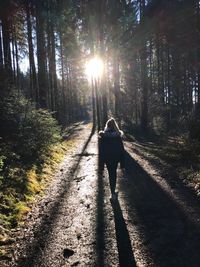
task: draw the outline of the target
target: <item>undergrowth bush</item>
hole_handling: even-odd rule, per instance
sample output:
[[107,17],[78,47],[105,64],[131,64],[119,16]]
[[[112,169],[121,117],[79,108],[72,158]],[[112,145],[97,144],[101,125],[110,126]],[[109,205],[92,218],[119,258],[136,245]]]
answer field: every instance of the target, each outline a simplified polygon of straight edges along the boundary
[[[49,111],[42,109],[36,109],[33,103],[22,95],[24,94],[14,90],[10,95],[0,100],[0,220],[12,227],[16,225],[18,220],[20,220],[22,215],[28,210],[26,203],[27,199],[31,199],[32,195],[36,194],[40,191],[41,187],[38,180],[38,176],[42,171],[44,160],[49,154],[53,146],[61,140],[60,127]],[[37,175],[32,175],[33,170],[37,171]]]
[[59,141],[60,137],[60,128],[57,122],[47,110],[40,109],[36,109],[32,103],[21,94],[17,92],[14,92],[7,98],[0,101],[1,111],[0,119],[0,123],[2,130],[1,135],[2,139],[13,146],[11,150],[18,155],[19,155],[22,160],[28,159],[29,161],[37,157],[42,153],[48,150],[49,146]]

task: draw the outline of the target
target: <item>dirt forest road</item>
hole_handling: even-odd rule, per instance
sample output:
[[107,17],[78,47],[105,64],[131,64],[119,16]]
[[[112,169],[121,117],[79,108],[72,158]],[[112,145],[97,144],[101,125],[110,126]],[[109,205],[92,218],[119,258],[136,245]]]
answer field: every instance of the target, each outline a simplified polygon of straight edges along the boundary
[[134,143],[126,142],[126,175],[118,170],[118,189],[119,195],[117,203],[111,204],[107,173],[105,170],[103,176],[98,175],[97,162],[98,158],[97,141],[97,134],[91,134],[91,130],[88,125],[82,124],[75,131],[76,146],[66,157],[58,173],[39,204],[35,206],[29,215],[24,230],[24,238],[18,242],[18,248],[15,253],[15,259],[9,266],[16,267],[62,267],[66,266],[129,267],[151,267],[200,267],[200,208],[199,201],[190,191],[177,181],[173,183],[166,177],[161,177],[158,170],[156,170],[134,150]]

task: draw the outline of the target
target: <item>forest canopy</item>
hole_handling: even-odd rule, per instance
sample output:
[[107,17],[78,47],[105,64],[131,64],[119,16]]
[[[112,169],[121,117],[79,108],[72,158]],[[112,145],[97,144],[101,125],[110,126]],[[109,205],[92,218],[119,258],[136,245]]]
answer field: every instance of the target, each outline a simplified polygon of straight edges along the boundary
[[[36,1],[20,0],[16,1],[8,0],[0,2],[0,93],[4,98],[13,90],[20,91],[35,104],[35,108],[44,108],[54,112],[56,118],[59,122],[68,124],[86,114],[86,110],[91,100],[91,91],[88,85],[84,70],[86,61],[91,57],[98,55],[103,60],[104,68],[98,90],[98,95],[100,123],[104,123],[107,117],[111,113],[131,127],[139,126],[144,130],[151,128],[163,131],[177,130],[180,128],[185,131],[193,129],[191,135],[195,138],[200,129],[193,122],[199,121],[199,77],[200,73],[199,58],[200,51],[199,42],[200,37],[199,22],[199,0],[186,1],[156,0],[108,1],[54,0]],[[22,72],[23,60],[29,63],[27,73]]]

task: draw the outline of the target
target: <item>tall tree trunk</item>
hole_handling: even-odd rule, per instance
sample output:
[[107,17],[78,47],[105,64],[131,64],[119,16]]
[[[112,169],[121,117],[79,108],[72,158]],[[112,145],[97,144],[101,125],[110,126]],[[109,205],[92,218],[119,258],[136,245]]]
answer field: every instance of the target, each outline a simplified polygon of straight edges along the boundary
[[[146,36],[143,36],[141,39],[141,48],[140,52],[141,68],[141,87],[142,93],[141,91],[142,96],[141,103],[141,126],[144,132],[145,131],[146,131],[148,127],[148,94],[147,75],[147,60],[146,41]],[[145,0],[140,0],[140,23],[141,27],[145,28]]]
[[38,76],[39,96],[39,104],[41,108],[46,108],[47,106],[47,82],[46,63],[46,48],[45,37],[45,33],[44,22],[45,24],[44,15],[44,5],[43,0],[42,2],[38,2],[36,8],[36,26],[37,46],[37,51],[38,71]]
[[119,59],[117,51],[114,52],[113,65],[113,70],[114,86],[115,104],[115,114],[116,118],[120,121],[121,117],[121,105],[120,88],[120,80],[119,63]]
[[99,36],[100,48],[100,52],[101,58],[103,61],[104,66],[102,75],[101,79],[100,90],[102,93],[102,118],[101,127],[104,127],[105,124],[108,119],[108,114],[107,95],[106,74],[106,69],[105,71],[106,66],[106,62],[105,61],[106,57],[105,56],[104,37],[104,28],[103,28],[105,25],[105,17],[106,1],[104,0],[103,0],[99,1],[100,14],[99,17]]
[[171,114],[172,110],[171,103],[171,75],[170,71],[171,67],[170,54],[170,48],[168,43],[167,48],[167,101],[166,101],[168,106],[167,119],[167,129],[169,129],[171,124]]
[[51,47],[51,56],[52,64],[51,62],[52,67],[51,71],[53,72],[51,73],[52,79],[52,83],[54,90],[54,96],[55,100],[54,101],[55,105],[55,109],[58,113],[59,102],[58,104],[58,93],[57,82],[56,65],[56,61],[55,44],[55,38],[53,26],[53,21],[51,21],[50,31]]
[[10,22],[8,17],[4,16],[2,18],[2,28],[3,44],[4,60],[5,78],[5,82],[9,84],[12,84],[13,82],[13,77],[12,68],[11,57],[10,40],[11,42],[10,33]]
[[64,61],[63,63],[64,58],[63,49],[63,41],[61,29],[59,33],[60,45],[60,55],[61,71],[61,90],[62,100],[61,98],[62,104],[62,112],[63,116],[62,121],[66,123],[67,121],[63,119],[66,118],[66,99],[65,84],[64,67]]
[[92,105],[93,119],[93,132],[96,128],[96,109],[95,94],[95,88],[94,81],[92,78]]
[[141,61],[141,84],[142,90],[141,95],[142,93],[141,106],[141,126],[144,132],[145,131],[146,131],[148,127],[148,93],[147,76],[147,70],[146,63],[147,65],[146,58],[146,46],[147,45],[143,44],[143,47],[140,53]]
[[16,83],[19,88],[20,86],[20,72],[19,61],[19,57],[18,46],[16,38],[15,38],[14,42],[15,48],[15,54],[16,68]]
[[196,39],[197,51],[197,61],[196,59],[197,65],[197,79],[198,95],[198,101],[197,116],[199,120],[200,118],[200,2],[197,0],[196,1],[196,35],[197,41]]
[[30,76],[30,94],[32,99],[36,102],[38,102],[38,87],[36,69],[35,65],[34,52],[32,36],[32,30],[31,19],[31,15],[30,6],[27,6],[26,13],[26,17],[28,36],[28,40],[29,58]]
[[[55,111],[55,95],[53,83],[52,63],[52,48],[50,32],[50,23],[48,20],[47,31],[47,47],[48,65],[48,75],[49,91],[47,92],[48,96],[48,107],[53,111]],[[49,16],[50,18],[50,15]]]
[[12,59],[11,57],[12,62],[13,76],[14,84],[17,85],[17,81],[16,83],[17,77],[16,69],[15,54],[15,41],[14,34],[14,30],[12,30],[11,44],[12,50],[11,48],[12,54]]
[[3,54],[2,39],[2,33],[1,20],[0,21],[0,71],[2,71],[3,67]]
[[4,81],[4,68],[3,53],[2,37],[2,33],[1,20],[0,21],[0,97],[2,97],[4,92],[3,79]]

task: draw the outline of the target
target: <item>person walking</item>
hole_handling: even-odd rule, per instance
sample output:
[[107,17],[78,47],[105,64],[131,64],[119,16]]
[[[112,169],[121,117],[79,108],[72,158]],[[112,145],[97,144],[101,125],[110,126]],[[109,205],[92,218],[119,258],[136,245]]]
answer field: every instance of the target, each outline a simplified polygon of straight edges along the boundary
[[120,166],[123,170],[124,166],[124,148],[122,138],[123,132],[120,130],[118,125],[114,118],[110,118],[106,123],[104,130],[99,132],[99,172],[102,173],[104,169],[104,165],[106,165],[108,171],[109,177],[109,181],[111,193],[111,200],[116,200],[117,196],[117,192],[115,192],[116,187],[117,171],[118,163],[120,163]]

